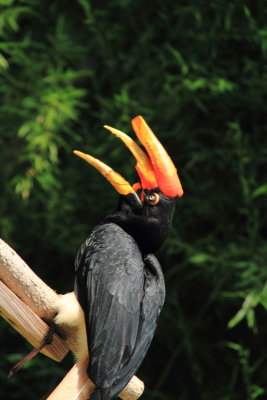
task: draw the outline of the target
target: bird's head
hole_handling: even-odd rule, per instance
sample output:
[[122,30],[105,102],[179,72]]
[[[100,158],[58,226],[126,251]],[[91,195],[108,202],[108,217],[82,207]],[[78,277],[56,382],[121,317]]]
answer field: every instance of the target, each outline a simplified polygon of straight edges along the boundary
[[136,168],[140,181],[131,186],[123,177],[101,161],[89,155],[76,150],[73,152],[95,167],[98,171],[102,173],[120,195],[120,199],[118,207],[116,211],[106,217],[105,221],[113,222],[119,225],[129,234],[134,238],[144,253],[153,252],[163,243],[171,227],[172,219],[175,207],[175,200],[183,195],[183,190],[175,166],[164,148],[141,116],[137,116],[132,121],[133,129],[137,137],[146,150],[146,152],[133,140],[129,136],[118,130],[108,126],[103,126],[108,130],[123,141],[137,161]]

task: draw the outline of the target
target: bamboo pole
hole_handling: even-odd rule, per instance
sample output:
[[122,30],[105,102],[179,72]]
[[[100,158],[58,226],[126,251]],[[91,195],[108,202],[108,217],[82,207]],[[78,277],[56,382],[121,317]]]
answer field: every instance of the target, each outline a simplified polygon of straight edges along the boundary
[[[0,280],[0,315],[16,330],[29,342],[35,347],[37,347],[46,335],[48,330],[48,325],[39,317],[24,303]],[[65,357],[69,350],[63,340],[56,334],[54,334],[52,343],[44,347],[41,351],[43,354],[59,362]]]
[[53,290],[40,279],[29,267],[14,250],[10,247],[0,238],[0,278],[6,285],[13,292],[41,318],[53,319],[55,312],[55,304],[58,299],[57,293]]
[[[51,320],[54,318],[56,311],[56,304],[60,296],[40,279],[20,257],[16,252],[0,238],[0,280],[35,314],[42,319]],[[76,376],[76,380],[84,382],[82,393],[86,393],[87,397],[95,390],[95,386],[88,378],[86,374],[81,373],[81,364],[76,363],[63,380],[50,396],[49,399],[53,400],[52,395],[57,391],[63,390],[65,385],[69,380],[68,375]],[[135,400],[140,397],[144,389],[144,383],[134,376],[119,396],[124,400]],[[61,326],[56,330],[64,340],[66,347],[75,353],[77,349],[77,342],[75,334],[75,328],[65,326]],[[7,320],[10,324],[14,315],[13,313],[9,320],[8,313],[11,312],[0,297],[2,314],[5,314]],[[77,393],[71,397],[60,397],[66,400],[83,400],[82,395]],[[27,331],[27,326],[32,328],[32,323],[28,322],[23,325]],[[2,295],[4,290],[2,285]],[[28,334],[27,332],[24,337]]]
[[[94,392],[95,388],[94,384],[88,378],[86,371],[88,360],[89,359],[85,359],[76,363],[46,400],[60,400],[64,399],[83,400],[87,400],[89,395],[90,395]],[[129,385],[123,390],[119,396],[124,400],[135,400],[139,398],[142,394],[144,389],[144,384],[138,378],[134,376],[131,381],[131,385]]]

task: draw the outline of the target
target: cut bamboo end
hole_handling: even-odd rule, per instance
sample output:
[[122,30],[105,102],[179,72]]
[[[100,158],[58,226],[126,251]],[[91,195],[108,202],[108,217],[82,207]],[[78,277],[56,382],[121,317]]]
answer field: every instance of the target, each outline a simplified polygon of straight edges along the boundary
[[119,397],[123,400],[137,400],[143,394],[144,390],[144,382],[140,380],[137,376],[133,376],[129,383],[127,385],[124,389],[119,395]]
[[[2,317],[30,343],[35,347],[39,345],[46,335],[49,328],[47,324],[40,318],[26,305],[0,280],[0,313]],[[55,333],[53,336],[53,340],[51,344],[44,347],[41,351],[43,354],[59,362],[65,357],[69,350],[61,338]]]

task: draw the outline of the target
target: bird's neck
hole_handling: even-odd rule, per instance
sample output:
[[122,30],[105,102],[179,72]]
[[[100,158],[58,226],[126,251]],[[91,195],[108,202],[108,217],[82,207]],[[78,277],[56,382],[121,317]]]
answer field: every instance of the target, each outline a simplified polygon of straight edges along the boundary
[[150,221],[150,224],[140,222],[139,217],[134,215],[130,218],[124,214],[118,211],[116,211],[109,215],[104,219],[102,223],[109,223],[111,222],[116,224],[119,226],[136,241],[140,249],[144,255],[148,254],[153,253],[160,247],[162,243],[165,239],[167,235],[162,234],[155,221]]

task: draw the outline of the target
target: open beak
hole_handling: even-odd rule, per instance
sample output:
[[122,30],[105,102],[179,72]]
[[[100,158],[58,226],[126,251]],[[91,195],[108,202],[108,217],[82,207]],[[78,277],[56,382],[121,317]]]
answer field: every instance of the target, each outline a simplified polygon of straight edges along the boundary
[[159,187],[163,194],[170,197],[181,197],[183,193],[180,181],[173,163],[164,148],[153,133],[141,116],[137,116],[132,121],[133,128],[138,138],[145,148],[148,154],[145,153],[138,144],[133,141],[129,136],[118,130],[108,126],[103,126],[113,134],[120,138],[133,154],[137,162],[136,169],[140,178],[140,184],[136,184],[132,186],[119,174],[107,165],[99,160],[87,154],[74,150],[74,154],[82,158],[97,169],[111,184],[119,194],[124,196],[129,195],[136,197],[135,201],[140,201],[136,193],[139,188],[150,190]]

